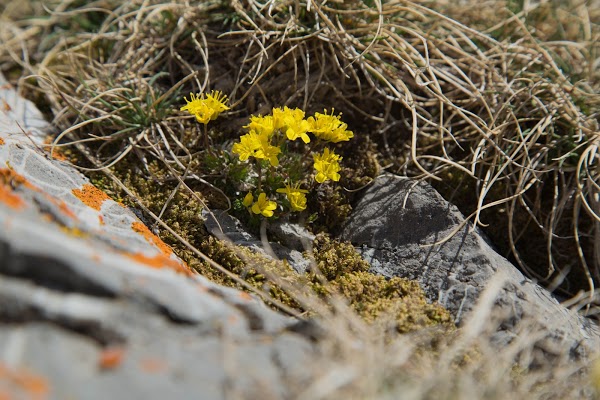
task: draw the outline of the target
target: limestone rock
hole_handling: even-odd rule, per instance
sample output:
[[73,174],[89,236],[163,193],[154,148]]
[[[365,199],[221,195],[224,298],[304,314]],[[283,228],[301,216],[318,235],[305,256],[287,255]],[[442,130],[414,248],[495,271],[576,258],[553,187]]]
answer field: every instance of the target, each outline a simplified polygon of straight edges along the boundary
[[453,314],[457,323],[461,324],[475,308],[483,293],[491,282],[498,286],[498,291],[494,294],[490,312],[486,317],[495,316],[498,320],[497,339],[499,343],[506,343],[516,334],[520,322],[527,320],[541,327],[547,333],[539,343],[546,342],[546,348],[567,349],[579,353],[592,349],[600,349],[600,331],[595,323],[565,308],[547,291],[522,275],[508,260],[496,253],[479,231],[467,224],[449,239],[441,244],[433,245],[450,235],[464,219],[458,209],[444,200],[429,184],[387,174],[377,178],[360,199],[342,232],[341,239],[351,241],[371,266],[371,271],[389,277],[397,276],[417,280],[422,286],[429,300],[439,302]]
[[33,105],[19,97],[11,87],[1,80],[0,102],[8,104],[0,110],[0,291],[0,368],[3,378],[2,390],[15,398],[191,398],[214,399],[237,398],[286,398],[291,387],[302,387],[310,377],[305,367],[314,357],[314,344],[304,336],[291,332],[294,321],[275,312],[245,293],[211,283],[191,270],[127,208],[112,200],[67,163],[52,158],[40,146],[44,141],[41,132],[47,126]]

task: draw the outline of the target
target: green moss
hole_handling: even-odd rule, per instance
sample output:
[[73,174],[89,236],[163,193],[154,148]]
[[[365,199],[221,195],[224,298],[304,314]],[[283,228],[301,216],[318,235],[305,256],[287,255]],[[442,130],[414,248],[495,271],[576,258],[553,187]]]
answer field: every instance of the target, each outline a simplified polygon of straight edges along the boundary
[[335,241],[325,234],[318,234],[314,241],[313,257],[317,268],[329,282],[343,275],[354,272],[363,272],[368,271],[369,265],[356,251],[350,243]]
[[452,318],[448,311],[438,304],[431,304],[427,302],[423,291],[417,282],[397,277],[389,279],[368,272],[369,265],[356,251],[350,243],[344,243],[333,240],[327,235],[321,234],[315,239],[313,255],[315,264],[322,275],[328,282],[322,282],[315,270],[309,273],[313,290],[323,298],[327,298],[336,293],[347,299],[349,305],[366,321],[372,323],[382,322],[391,323],[397,331],[404,333],[429,326],[440,325],[447,327],[453,327]]
[[[296,286],[303,278],[299,275],[285,262],[273,260],[243,247],[229,244],[211,236],[203,241],[200,247],[201,251],[214,261],[233,273],[240,277],[253,286],[269,293],[271,297],[293,308],[302,309],[293,296],[281,287],[281,284]],[[203,275],[220,284],[245,290],[241,285],[213,268],[207,263],[200,263],[194,267]]]
[[[296,300],[300,293],[303,297],[312,293],[326,302],[336,293],[347,299],[348,303],[364,320],[370,323],[392,323],[397,332],[407,332],[430,326],[439,325],[446,327],[453,327],[452,319],[448,311],[437,304],[429,304],[417,282],[399,278],[388,279],[368,272],[369,264],[359,255],[351,244],[337,241],[324,234],[318,234],[314,242],[314,249],[312,256],[324,279],[320,278],[314,267],[305,275],[299,275],[284,262],[271,260],[246,248],[225,243],[213,237],[207,237],[198,248],[211,259],[257,288],[266,291],[275,299],[302,312],[307,311]],[[205,262],[189,263],[203,275],[220,284],[244,290],[238,283],[222,274]]]
[[403,333],[426,327],[440,324],[448,327],[452,327],[452,318],[448,311],[438,304],[432,304],[428,303],[421,288],[417,282],[397,277],[389,279],[379,275],[359,271],[342,275],[333,282],[333,287],[346,298],[353,309],[364,319],[369,322],[386,321],[392,321],[397,331]]

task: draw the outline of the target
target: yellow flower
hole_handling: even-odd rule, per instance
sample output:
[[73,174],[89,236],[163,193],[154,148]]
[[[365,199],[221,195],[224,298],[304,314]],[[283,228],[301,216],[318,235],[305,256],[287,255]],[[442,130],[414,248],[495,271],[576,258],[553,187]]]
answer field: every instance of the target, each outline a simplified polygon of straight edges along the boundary
[[253,213],[258,215],[262,215],[266,217],[270,217],[273,216],[274,211],[277,207],[276,202],[270,201],[267,198],[265,193],[260,193],[260,194],[256,202],[253,204],[251,209]]
[[275,129],[273,116],[267,116],[263,117],[259,116],[251,116],[249,125],[244,126],[244,128],[248,128],[249,130],[253,130],[260,135],[265,135],[270,138],[272,135]]
[[289,140],[295,140],[300,137],[305,143],[309,143],[310,139],[307,133],[310,127],[308,121],[304,120],[304,111],[298,108],[291,109],[286,106],[283,110],[279,109],[273,109],[274,118],[281,127]]
[[254,156],[257,149],[261,146],[261,142],[259,136],[255,132],[251,132],[247,134],[240,137],[240,142],[234,144],[232,148],[232,152],[239,155],[239,160],[243,161],[247,160],[250,156]]
[[291,207],[292,211],[303,211],[306,207],[306,198],[305,193],[308,193],[308,190],[304,190],[299,188],[299,184],[293,185],[289,185],[287,183],[285,188],[276,189],[278,193],[285,193],[287,197]]
[[254,131],[250,131],[249,133],[240,137],[240,142],[233,145],[232,152],[239,155],[240,161],[245,161],[250,157],[254,157],[258,159],[267,159],[273,167],[279,165],[278,155],[282,150],[278,147],[270,144],[268,135],[264,134],[258,134]]
[[318,183],[322,183],[329,179],[335,181],[339,181],[340,177],[339,172],[341,168],[338,161],[343,158],[333,152],[330,152],[328,148],[325,148],[322,155],[316,154],[313,156],[314,160],[314,167],[317,172],[315,179]]
[[261,159],[268,159],[271,165],[275,167],[279,165],[279,162],[277,157],[281,150],[279,147],[270,144],[270,136],[265,130],[257,135],[259,142],[254,157]]
[[270,145],[267,141],[261,139],[260,146],[253,156],[259,159],[268,159],[271,165],[271,166],[275,167],[279,165],[278,155],[281,151],[280,147]]
[[212,91],[207,96],[206,102],[209,108],[213,110],[212,120],[216,119],[221,112],[231,109],[225,104],[229,101],[228,100],[227,96],[223,93],[219,91]]
[[285,127],[284,121],[284,117],[285,115],[284,110],[279,107],[272,109],[273,126],[275,130],[279,129],[283,129],[284,125]]
[[244,198],[242,202],[242,204],[246,207],[250,207],[252,204],[254,199],[252,193],[250,192],[248,192]]
[[315,117],[309,117],[308,122],[310,126],[309,130],[317,137],[323,140],[335,143],[342,141],[347,141],[354,136],[352,131],[347,131],[347,124],[342,122],[339,118],[341,115],[340,113],[337,117],[333,115],[334,110],[331,111],[331,114],[327,114],[327,110],[325,110],[325,114],[315,113]]
[[186,111],[195,116],[198,122],[206,124],[210,121],[216,119],[222,111],[229,110],[229,108],[226,104],[228,100],[226,95],[219,91],[211,91],[211,93],[206,95],[206,99],[204,93],[197,95],[190,93],[191,101],[184,97],[187,104],[179,109],[182,111]]

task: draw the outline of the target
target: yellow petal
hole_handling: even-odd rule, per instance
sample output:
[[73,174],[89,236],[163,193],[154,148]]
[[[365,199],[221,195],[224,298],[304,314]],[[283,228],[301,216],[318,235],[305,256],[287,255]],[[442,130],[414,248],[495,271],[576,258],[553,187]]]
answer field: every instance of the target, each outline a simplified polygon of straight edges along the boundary
[[242,203],[245,207],[249,207],[253,202],[253,196],[251,192],[248,192],[244,198]]

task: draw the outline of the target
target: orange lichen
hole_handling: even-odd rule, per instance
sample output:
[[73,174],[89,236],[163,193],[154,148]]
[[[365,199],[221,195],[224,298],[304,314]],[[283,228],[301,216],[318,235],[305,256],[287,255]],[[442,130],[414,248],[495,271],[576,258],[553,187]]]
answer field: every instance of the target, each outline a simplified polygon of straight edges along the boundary
[[22,209],[25,205],[25,201],[14,192],[14,188],[21,186],[37,191],[41,190],[29,182],[26,178],[9,168],[2,168],[0,171],[0,201],[12,208],[17,209]]
[[52,158],[56,160],[67,162],[69,161],[69,157],[60,152],[55,150],[52,155]]
[[101,190],[90,184],[84,184],[81,189],[73,189],[72,193],[86,205],[99,211],[102,205],[106,200],[110,200],[110,197],[106,193]]
[[98,215],[98,217],[100,225],[105,225],[104,217],[102,215]]
[[48,383],[44,378],[24,372],[15,375],[14,378],[15,383],[22,388],[28,393],[35,396],[44,396],[48,391]]
[[2,168],[0,171],[0,183],[12,187],[25,186],[25,187],[33,190],[40,191],[38,187],[30,183],[26,178],[10,168]]
[[145,372],[150,373],[159,373],[164,371],[168,369],[168,365],[166,361],[156,358],[147,358],[140,360],[139,365],[141,369]]
[[[46,379],[40,376],[21,369],[12,369],[0,363],[0,382],[7,385],[9,390],[12,390],[20,392],[25,395],[26,398],[37,399],[42,399],[47,397],[49,390],[49,385]],[[10,396],[3,392],[2,395],[6,398],[10,398]]]
[[5,204],[14,209],[20,209],[24,208],[25,204],[24,200],[12,192],[10,188],[4,185],[0,185],[0,202]]
[[3,109],[5,112],[9,112],[13,110],[12,109],[10,105],[3,99],[1,99],[2,101],[2,105]]
[[125,354],[125,349],[121,347],[110,347],[103,350],[100,354],[98,362],[99,367],[104,370],[109,369],[113,369],[119,366],[123,362]]
[[0,145],[4,145],[5,143],[4,139],[0,137]]
[[139,233],[149,242],[156,246],[164,255],[169,256],[173,253],[172,249],[166,244],[158,237],[149,230],[143,223],[139,222],[132,222],[131,228],[135,231]]
[[51,149],[49,152],[52,158],[57,160],[64,161],[68,161],[69,159],[62,151],[61,147],[56,147],[52,148],[52,144],[53,144],[55,138],[53,136],[49,135],[44,138],[44,143],[46,147]]
[[155,256],[147,256],[141,253],[126,253],[127,256],[133,260],[153,268],[159,269],[166,268],[171,269],[179,273],[189,276],[193,275],[192,271],[189,268],[185,263],[183,264],[162,254],[158,254]]
[[252,298],[248,293],[244,292],[240,292],[238,296],[243,300],[248,301],[252,300]]
[[23,200],[14,193],[13,189],[21,186],[39,193],[43,194],[47,200],[57,206],[61,213],[72,219],[77,219],[77,217],[64,201],[57,199],[51,195],[46,193],[41,189],[30,182],[24,176],[9,168],[0,169],[0,202],[7,204],[13,208],[22,208],[25,203]]

